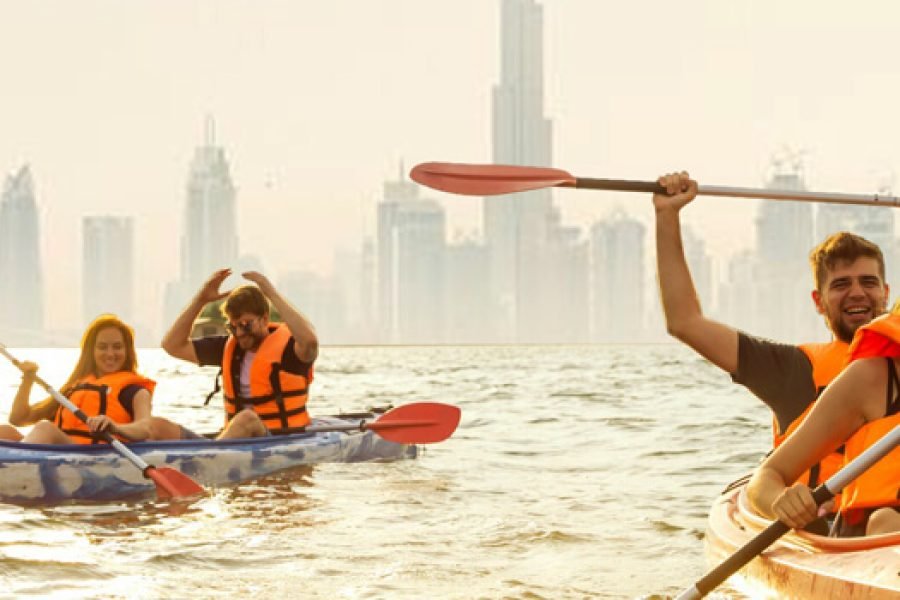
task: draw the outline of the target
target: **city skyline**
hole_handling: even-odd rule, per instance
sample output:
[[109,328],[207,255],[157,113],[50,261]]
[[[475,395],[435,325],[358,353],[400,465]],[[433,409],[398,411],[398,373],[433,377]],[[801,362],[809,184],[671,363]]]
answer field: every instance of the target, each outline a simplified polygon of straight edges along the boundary
[[[491,153],[491,90],[501,82],[500,2],[461,1],[450,3],[259,3],[253,11],[240,2],[198,2],[162,6],[156,3],[0,4],[7,17],[0,39],[0,61],[12,85],[1,120],[0,171],[11,174],[27,163],[31,167],[42,231],[40,252],[45,268],[48,328],[82,329],[81,313],[70,292],[80,289],[78,224],[83,214],[132,216],[135,224],[136,311],[159,331],[166,283],[178,277],[178,251],[190,158],[210,114],[217,120],[219,144],[226,147],[238,196],[237,227],[242,249],[256,256],[273,279],[299,269],[329,276],[336,249],[352,249],[373,230],[382,183],[393,178],[398,165],[428,160],[490,161]],[[688,168],[705,183],[758,186],[765,181],[770,158],[786,144],[806,151],[806,182],[811,189],[875,191],[900,164],[900,151],[890,136],[892,89],[900,84],[893,65],[889,25],[899,10],[887,2],[873,2],[866,11],[848,12],[836,3],[688,3],[677,8],[655,1],[611,8],[598,2],[541,3],[545,19],[545,113],[554,124],[553,163],[576,174],[649,179],[671,168]],[[702,198],[684,216],[719,262],[752,246],[750,228],[761,203]],[[585,227],[618,209],[650,226],[650,199],[561,190],[554,197],[564,223]],[[481,233],[479,201],[428,193],[446,209],[449,239]],[[846,41],[840,50],[828,41],[836,36]],[[861,100],[859,89],[880,90]],[[302,253],[291,237],[304,236]]]

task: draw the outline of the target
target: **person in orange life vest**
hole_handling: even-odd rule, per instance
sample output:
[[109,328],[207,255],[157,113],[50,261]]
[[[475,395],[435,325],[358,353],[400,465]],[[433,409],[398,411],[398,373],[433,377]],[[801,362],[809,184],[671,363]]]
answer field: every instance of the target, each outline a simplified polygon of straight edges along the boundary
[[[830,343],[794,345],[778,343],[752,335],[711,319],[703,314],[686,260],[681,238],[680,213],[697,195],[697,183],[685,172],[663,175],[658,181],[668,194],[655,194],[657,264],[661,298],[668,332],[730,375],[735,382],[744,385],[770,408],[773,414],[773,445],[777,446],[797,427],[816,398],[845,365],[847,348],[856,330],[884,312],[890,288],[884,281],[885,269],[883,255],[878,246],[859,236],[844,231],[831,235],[811,252],[810,257],[815,286],[811,294],[815,309],[821,314],[833,337]],[[838,469],[843,459],[835,453],[802,477],[812,486],[825,480]]]
[[[221,269],[212,274],[162,339],[162,348],[172,356],[200,365],[216,365],[221,367],[225,400],[226,424],[218,438],[254,437],[287,432],[305,426],[310,420],[306,408],[307,390],[313,376],[313,365],[318,355],[318,339],[310,322],[280,294],[264,275],[253,271],[242,273],[243,277],[254,284],[241,286],[229,292],[220,292],[220,287],[231,273],[231,269]],[[226,297],[222,307],[230,335],[190,339],[192,325],[206,304]],[[279,312],[284,322],[278,326],[269,323],[269,300]]]
[[[800,481],[790,485],[803,470],[840,445],[846,445],[845,460],[849,462],[900,423],[900,301],[889,314],[875,320],[857,331],[850,350],[850,364],[826,389],[808,416],[792,436],[762,463],[751,479],[748,489],[748,497],[755,509],[765,516],[778,519],[795,528],[802,527],[818,515],[810,489]],[[841,496],[838,536],[900,532],[900,446],[846,487]]]
[[28,404],[38,367],[35,363],[27,361],[22,362],[22,381],[13,402],[9,417],[10,423],[17,426],[34,425],[25,437],[9,424],[0,428],[0,438],[33,443],[61,444],[76,443],[100,443],[93,434],[107,432],[127,441],[181,438],[182,428],[169,420],[151,415],[151,400],[155,382],[137,373],[137,360],[133,332],[129,326],[113,315],[101,315],[89,325],[82,338],[80,355],[76,365],[60,392],[89,416],[86,424],[60,405],[51,396],[34,404]]

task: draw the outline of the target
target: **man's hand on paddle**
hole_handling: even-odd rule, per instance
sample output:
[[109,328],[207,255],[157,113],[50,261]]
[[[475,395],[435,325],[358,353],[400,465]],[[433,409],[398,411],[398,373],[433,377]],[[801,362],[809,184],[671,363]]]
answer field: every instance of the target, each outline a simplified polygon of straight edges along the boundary
[[698,187],[697,182],[691,179],[689,175],[685,170],[679,173],[671,173],[659,177],[658,183],[666,189],[668,195],[658,194],[653,194],[653,202],[657,211],[673,209],[677,211],[693,200],[697,196]]

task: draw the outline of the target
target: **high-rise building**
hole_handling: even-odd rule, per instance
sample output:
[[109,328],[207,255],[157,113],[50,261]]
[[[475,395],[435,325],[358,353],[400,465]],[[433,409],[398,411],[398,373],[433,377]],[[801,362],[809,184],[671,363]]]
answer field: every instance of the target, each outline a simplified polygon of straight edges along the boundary
[[380,341],[390,343],[439,343],[445,340],[445,212],[437,202],[419,197],[417,184],[401,179],[384,183],[384,199],[378,206],[377,224],[378,234],[378,300]]
[[[551,246],[559,237],[554,230],[557,216],[553,210],[551,190],[546,189],[522,193],[485,198],[483,212],[485,241],[490,261],[490,285],[492,322],[498,327],[493,336],[502,341],[551,341],[558,338],[559,297],[567,292],[553,283],[558,267],[552,260],[557,254]],[[543,95],[543,8],[533,0],[501,0],[501,58],[500,81],[493,91],[493,162],[500,164],[547,166],[552,165],[552,122],[544,116]]]
[[82,225],[83,252],[82,259],[82,313],[86,324],[102,313],[113,313],[129,323],[133,323],[134,315],[134,250],[133,223],[131,217],[97,216],[83,218]]
[[236,190],[231,178],[230,170],[224,149],[216,143],[214,122],[210,117],[206,123],[204,143],[195,150],[188,176],[184,226],[180,250],[181,263],[180,279],[167,287],[165,306],[165,321],[171,323],[198,288],[216,269],[227,267],[236,268],[239,255],[238,238],[236,224]]
[[[759,276],[760,264],[754,251],[747,249],[732,256],[727,264],[725,277],[719,284],[718,298],[716,316],[724,322],[738,329],[755,334],[768,329],[765,325],[770,308],[765,307],[766,298],[759,291]],[[781,339],[776,336],[770,336],[776,339]]]
[[705,311],[713,311],[715,307],[714,303],[712,261],[706,250],[706,245],[704,240],[697,236],[693,229],[685,226],[682,231],[683,244],[686,259],[690,269],[697,294]]
[[487,285],[489,268],[485,246],[472,239],[459,239],[448,245],[446,253],[447,341],[451,343],[480,343],[492,341],[490,315],[486,313],[485,308],[489,303],[489,290]]
[[196,149],[191,163],[187,186],[187,199],[185,207],[185,230],[182,239],[182,275],[188,283],[200,285],[215,269],[234,264],[238,256],[238,239],[236,225],[236,193],[223,147],[216,145],[214,123],[210,118],[207,122],[204,144]]
[[4,283],[0,287],[0,332],[2,341],[9,345],[40,345],[44,343],[44,304],[43,273],[41,259],[39,221],[33,180],[29,166],[25,165],[15,174],[6,178],[0,203],[0,277]]
[[314,327],[320,340],[326,340],[329,344],[340,343],[342,335],[342,322],[345,311],[343,306],[344,298],[339,292],[333,280],[308,271],[296,270],[287,273],[280,278],[278,287],[282,295],[287,298],[304,315],[308,318]]
[[544,341],[549,342],[583,343],[590,340],[589,276],[590,268],[589,243],[582,239],[582,231],[576,227],[561,227],[554,227],[556,238],[551,246],[550,264],[554,265],[554,270],[551,276],[555,293],[553,297],[553,316],[550,320],[554,329],[544,331]]
[[629,342],[641,340],[645,335],[645,287],[644,242],[646,227],[640,222],[618,211],[611,218],[595,223],[591,230],[591,342]]
[[[756,254],[756,308],[764,314],[763,328],[753,333],[794,343],[818,339],[823,331],[810,298],[810,292],[813,286],[808,257],[814,243],[813,204],[805,202],[784,201],[761,203],[757,219]],[[800,160],[775,159],[766,188],[801,191],[806,189]]]

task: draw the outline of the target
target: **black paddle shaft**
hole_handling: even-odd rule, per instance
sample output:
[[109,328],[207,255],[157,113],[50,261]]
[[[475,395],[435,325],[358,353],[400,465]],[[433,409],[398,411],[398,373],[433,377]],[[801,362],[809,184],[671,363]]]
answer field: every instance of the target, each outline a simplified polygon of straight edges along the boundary
[[613,191],[642,192],[657,193],[666,195],[667,191],[664,187],[655,182],[630,180],[591,178],[576,178],[574,187],[586,189],[596,189]]
[[[695,588],[703,597],[721,584],[742,567],[760,554],[767,548],[790,530],[789,526],[780,521],[775,521],[769,526],[718,566],[702,578],[695,584]],[[813,491],[813,498],[818,506],[835,496],[823,483]]]

